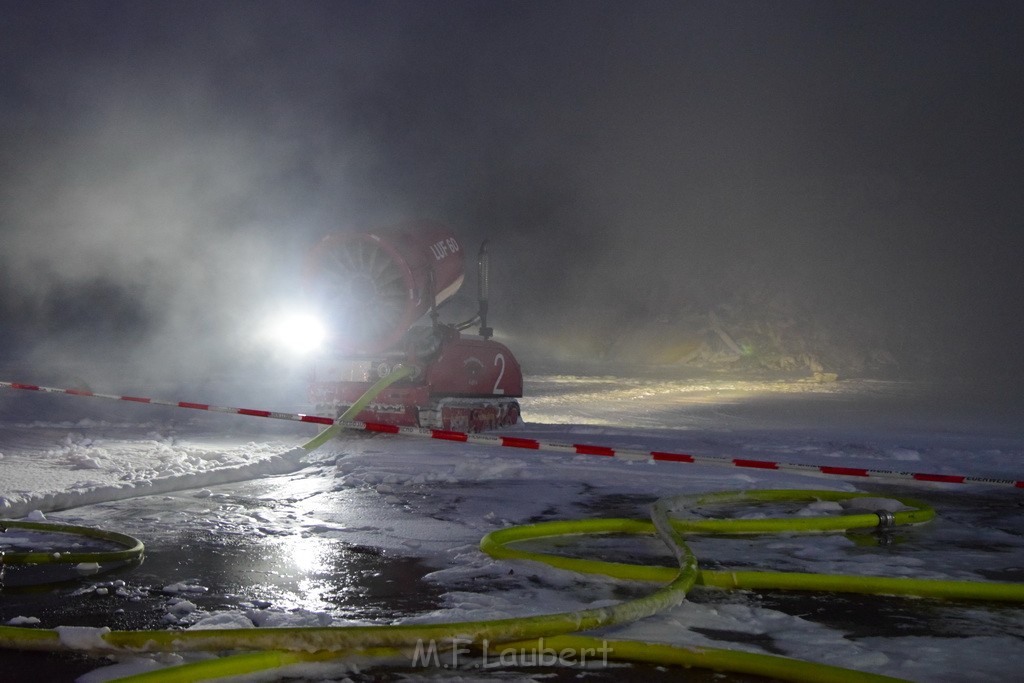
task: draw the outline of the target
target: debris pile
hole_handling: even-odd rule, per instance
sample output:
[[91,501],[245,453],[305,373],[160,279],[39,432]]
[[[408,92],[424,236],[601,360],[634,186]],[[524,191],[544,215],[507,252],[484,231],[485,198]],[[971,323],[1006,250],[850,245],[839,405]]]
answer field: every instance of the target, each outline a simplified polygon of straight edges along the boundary
[[885,335],[873,330],[868,321],[859,321],[838,312],[825,318],[803,314],[793,307],[751,298],[717,306],[709,310],[682,310],[652,314],[648,311],[639,311],[633,315],[604,319],[594,315],[589,324],[566,324],[563,335],[554,332],[535,342],[545,355],[559,360],[689,370],[703,372],[728,372],[739,375],[795,377],[824,383],[842,378],[894,377],[900,373],[904,365],[890,349]]

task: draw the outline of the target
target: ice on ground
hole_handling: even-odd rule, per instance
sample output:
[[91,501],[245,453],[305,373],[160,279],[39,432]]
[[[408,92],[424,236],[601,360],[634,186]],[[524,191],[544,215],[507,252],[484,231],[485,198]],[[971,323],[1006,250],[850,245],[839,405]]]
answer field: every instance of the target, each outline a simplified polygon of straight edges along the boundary
[[55,629],[59,636],[61,644],[69,649],[88,651],[102,651],[110,648],[104,639],[105,635],[111,632],[110,627],[60,626]]
[[205,593],[209,591],[208,587],[196,584],[191,584],[184,582],[179,582],[177,583],[168,585],[163,587],[163,592],[168,593]]
[[222,629],[255,628],[255,625],[246,613],[238,611],[229,611],[231,610],[214,613],[204,617],[189,627],[190,630],[207,630]]
[[8,448],[8,456],[0,461],[0,513],[12,518],[70,508],[112,500],[184,490],[294,471],[300,467],[305,451],[294,446],[299,439],[241,443],[222,437],[179,439],[176,443],[139,437],[130,427],[122,425],[90,424],[87,429],[97,434],[88,438],[77,424],[71,434],[63,434],[59,424],[40,422],[29,425],[0,423],[0,439],[13,441],[21,447],[16,451]]
[[[136,496],[184,492],[134,520],[157,532],[180,526],[206,529],[210,520],[195,519],[188,506],[224,503],[216,521],[220,536],[258,535],[299,562],[315,544],[333,540],[423,560],[432,570],[424,579],[441,593],[437,607],[400,619],[404,624],[519,616],[606,605],[647,591],[652,587],[598,577],[582,577],[526,562],[497,562],[476,550],[481,534],[511,524],[562,518],[643,516],[645,507],[661,496],[759,488],[814,488],[874,492],[870,498],[802,503],[785,514],[823,515],[905,509],[870,480],[678,463],[630,463],[615,459],[383,437],[337,441],[311,457],[294,446],[313,436],[305,425],[292,425],[255,440],[240,425],[247,417],[210,416],[231,427],[226,434],[181,421],[50,420],[0,422],[0,514],[57,518],[54,511]],[[893,403],[902,391],[873,384],[734,383],[552,376],[529,378],[517,437],[731,458],[760,458],[798,463],[974,475],[1020,480],[1024,451],[1020,421],[995,424],[965,413],[958,419]],[[948,637],[910,635],[864,636],[812,617],[818,605],[792,615],[755,593],[720,594],[706,589],[670,612],[608,630],[610,637],[775,653],[926,681],[954,681],[962,670],[979,671],[980,680],[1004,680],[1024,666],[1019,642],[1024,630],[1019,612],[926,603],[940,625],[950,615],[968,630]],[[1019,490],[904,481],[897,493],[927,500],[966,496],[978,505],[959,507],[928,528],[829,535],[694,539],[692,545],[700,560],[721,567],[809,572],[993,580],[993,570],[1011,575],[1024,566],[1024,523],[985,509],[1019,505]],[[345,622],[325,607],[294,609],[260,603],[261,595],[243,596],[248,605],[208,609],[209,589],[201,576],[165,578],[167,625],[213,628],[338,625]],[[235,504],[221,484],[301,471],[285,484],[290,499],[258,510]],[[110,583],[92,585],[92,593],[137,600],[143,589]],[[632,540],[600,547],[616,560],[647,545]],[[97,645],[99,629],[67,633],[67,639],[83,646]],[[164,665],[154,657],[121,662],[122,671]],[[770,509],[746,509],[743,516],[778,516]],[[836,596],[824,596],[825,607],[838,603]]]

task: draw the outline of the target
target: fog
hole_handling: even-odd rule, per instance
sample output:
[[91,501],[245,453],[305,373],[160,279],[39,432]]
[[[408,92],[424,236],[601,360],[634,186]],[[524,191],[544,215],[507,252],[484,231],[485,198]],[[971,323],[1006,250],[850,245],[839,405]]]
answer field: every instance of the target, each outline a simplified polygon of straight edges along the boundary
[[[75,379],[112,388],[153,377],[260,372],[278,359],[258,343],[258,322],[272,309],[301,301],[302,258],[322,235],[423,217],[448,223],[469,248],[491,239],[493,325],[532,362],[635,363],[718,327],[755,357],[758,344],[776,343],[771,360],[714,365],[715,372],[812,372],[918,379],[1019,391],[1024,203],[1019,187],[1024,167],[1024,11],[1018,3],[882,2],[35,2],[1,1],[0,50],[0,365],[18,371],[20,381]],[[666,373],[686,369],[685,350],[664,354]]]

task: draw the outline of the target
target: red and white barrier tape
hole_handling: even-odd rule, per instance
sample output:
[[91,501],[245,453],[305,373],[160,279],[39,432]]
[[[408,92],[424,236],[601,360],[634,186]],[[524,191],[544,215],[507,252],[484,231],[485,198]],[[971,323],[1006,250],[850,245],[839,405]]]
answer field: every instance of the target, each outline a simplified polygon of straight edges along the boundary
[[644,461],[657,461],[796,472],[803,474],[817,474],[878,479],[882,478],[944,483],[1001,485],[1024,489],[1024,480],[997,479],[963,475],[905,472],[858,468],[787,463],[775,461],[691,455],[682,453],[620,449],[594,445],[547,442],[515,437],[469,434],[461,432],[360,422],[342,422],[343,427],[367,431],[409,435],[435,439],[507,447],[619,458],[623,460]]
[[616,449],[604,446],[540,441],[526,438],[469,433],[454,431],[353,421],[337,421],[331,418],[302,414],[217,406],[206,404],[130,396],[123,396],[73,389],[65,389],[0,381],[0,387],[41,392],[93,397],[133,402],[327,425],[338,424],[347,429],[378,433],[399,434],[416,437],[493,446],[618,458],[623,460],[669,462],[795,472],[803,474],[961,484],[979,484],[1005,486],[1024,489],[1024,480],[990,478],[956,474],[942,474],[789,463],[765,460],[692,455],[681,453],[627,449]]
[[57,388],[12,382],[0,381],[0,387],[33,391],[100,398],[131,402],[226,413],[327,425],[333,425],[335,420],[325,417],[251,409],[218,406],[206,404],[122,395],[98,393],[86,390]]

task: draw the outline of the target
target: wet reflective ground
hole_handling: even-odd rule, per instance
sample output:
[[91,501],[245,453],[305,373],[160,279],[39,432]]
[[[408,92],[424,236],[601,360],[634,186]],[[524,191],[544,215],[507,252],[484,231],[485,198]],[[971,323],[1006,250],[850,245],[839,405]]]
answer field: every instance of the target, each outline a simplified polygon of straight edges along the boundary
[[[293,475],[169,496],[153,496],[81,508],[52,518],[130,533],[146,542],[145,560],[91,575],[63,565],[7,566],[0,595],[0,624],[18,617],[37,617],[40,627],[69,626],[107,626],[114,630],[161,629],[187,626],[208,613],[229,610],[258,615],[310,613],[304,625],[326,625],[330,618],[385,622],[435,607],[439,587],[420,580],[430,569],[418,559],[320,534],[325,529],[302,525],[293,507],[307,486]],[[99,659],[76,656],[3,651],[0,656],[4,672],[32,670],[53,681],[70,680],[103,664]]]
[[[82,508],[59,516],[129,533],[146,542],[144,562],[88,577],[68,568],[58,570],[48,567],[8,567],[4,589],[3,615],[11,614],[19,605],[40,618],[48,601],[63,625],[87,625],[96,619],[97,607],[115,618],[111,628],[149,628],[168,625],[164,608],[168,596],[185,597],[199,607],[212,609],[232,604],[247,607],[326,612],[341,618],[360,620],[392,619],[434,606],[437,588],[419,580],[429,570],[417,559],[324,535],[325,528],[303,523],[293,507],[298,500],[279,497],[300,474],[197,491],[188,491],[172,496],[152,496]],[[46,586],[31,586],[45,581],[56,582]]]
[[[417,558],[418,549],[395,550],[395,538],[403,533],[384,518],[369,520],[364,507],[367,490],[340,487],[329,469],[315,467],[292,475],[165,496],[153,496],[82,508],[59,515],[70,521],[116,529],[145,539],[148,548],[144,562],[85,577],[74,571],[8,566],[0,607],[0,623],[18,616],[35,616],[43,627],[61,625],[108,626],[114,629],[161,629],[186,627],[206,615],[224,613],[249,615],[255,623],[283,615],[309,626],[355,621],[385,623],[439,608],[443,591],[502,591],[503,578],[481,586],[474,577],[441,585],[422,577],[437,568]],[[882,597],[790,592],[726,592],[700,588],[690,593],[691,604],[717,611],[740,605],[775,610],[845,632],[849,638],[996,636],[1021,630],[1017,606],[945,603]],[[607,493],[576,482],[498,482],[460,483],[457,493],[442,483],[411,486],[401,501],[372,500],[393,512],[456,521],[460,510],[483,511],[482,505],[529,490],[545,490],[539,498],[550,502],[529,520],[607,516],[644,517],[651,498],[643,494]],[[879,563],[886,554],[914,565],[916,554],[942,553],[943,544],[956,543],[959,553],[970,553],[968,533],[980,523],[991,531],[1015,534],[1021,502],[1008,493],[981,507],[977,495],[936,491],[927,496],[943,514],[937,525],[886,537],[868,534],[843,547],[851,558],[861,553]],[[773,539],[744,542],[695,539],[693,546],[706,566],[738,566],[753,555],[759,568],[785,570],[793,548],[773,549]],[[5,671],[32,670],[52,680],[70,680],[103,664],[82,656],[3,652]],[[666,554],[655,540],[613,538],[578,544],[564,543],[561,552],[651,563],[666,563]],[[540,680],[678,680],[670,670],[646,666],[616,667],[595,670],[529,668],[519,673]],[[770,634],[695,625],[691,630],[725,647],[747,642],[769,652],[786,653]],[[1002,567],[994,566],[992,541],[980,540],[995,580],[1019,580],[1020,544],[1008,543]],[[444,677],[444,672],[392,666],[351,680],[393,680]],[[623,600],[646,592],[645,586],[605,586],[608,596]],[[759,679],[693,671],[685,679],[695,681]],[[829,563],[836,558],[826,556],[811,540],[805,562]],[[540,585],[548,581],[543,573],[519,580]],[[563,503],[550,505],[556,488],[564,489]],[[379,535],[381,546],[365,542]]]
[[[395,527],[366,525],[345,526],[341,521],[351,514],[366,522],[357,505],[345,512],[345,499],[360,492],[338,487],[327,469],[313,467],[297,474],[168,495],[144,497],[102,504],[50,515],[50,519],[114,529],[144,539],[147,548],[144,560],[88,575],[67,566],[8,567],[0,598],[0,624],[18,617],[36,617],[39,627],[70,626],[106,626],[114,630],[185,628],[209,614],[247,615],[258,625],[278,625],[273,619],[287,614],[287,625],[337,625],[349,621],[387,623],[440,607],[443,590],[489,590],[471,579],[467,585],[443,587],[422,577],[437,568],[418,558],[415,548],[402,552],[362,542],[379,532],[394,537]],[[105,665],[106,661],[81,655],[2,651],[3,672],[34,672],[44,680],[69,681]],[[611,665],[592,669],[532,666],[521,671],[524,680],[568,681],[589,680],[678,680],[677,673],[660,667]],[[457,517],[451,493],[443,484],[422,485],[408,498],[431,518]],[[505,496],[517,497],[523,481],[460,485],[457,499],[470,507]],[[580,506],[567,500],[565,508],[591,513],[596,510],[643,515],[646,501],[592,493]],[[347,675],[354,681],[446,679],[451,673],[414,667],[392,667]],[[479,671],[470,666],[464,674],[504,681],[516,671]],[[722,680],[720,675],[697,670],[685,680],[700,681]],[[548,509],[534,516],[538,519],[568,514],[565,509]],[[645,592],[642,587],[617,595],[622,600]],[[729,681],[760,680],[734,675]],[[394,538],[381,540],[384,546],[394,546]],[[357,543],[344,538],[347,534],[359,538]],[[577,492],[579,486],[562,484]]]
[[[849,482],[780,475],[757,480],[728,469],[685,469],[637,464],[628,468],[601,458],[551,456],[505,449],[464,452],[458,446],[380,439],[346,440],[338,453],[292,475],[89,506],[49,515],[49,519],[120,531],[143,539],[148,549],[143,563],[96,575],[9,566],[0,599],[0,624],[20,616],[39,618],[39,626],[77,625],[132,629],[183,628],[216,614],[262,626],[393,622],[436,610],[466,610],[450,596],[479,596],[479,602],[522,614],[645,595],[647,587],[473,560],[480,537],[493,528],[530,521],[647,515],[647,508],[659,495],[758,486],[837,488]],[[523,435],[657,448],[658,443],[709,455],[780,453],[785,460],[853,460],[888,469],[924,466],[931,454],[954,457],[957,469],[983,470],[990,452],[1004,460],[1020,451],[1020,436],[939,429],[930,419],[943,416],[926,409],[927,421],[909,423],[897,433],[876,428],[879,420],[896,420],[887,402],[832,391],[780,392],[785,396],[715,397],[722,387],[707,389],[708,403],[684,412],[690,423],[667,420],[680,412],[669,386],[663,399],[631,394],[611,395],[613,420],[566,432],[555,424],[528,425]],[[704,589],[691,592],[688,608],[654,621],[648,632],[624,636],[749,647],[797,656],[794,644],[820,626],[833,644],[861,643],[865,652],[885,651],[893,662],[915,661],[915,638],[930,639],[921,646],[942,647],[968,639],[992,648],[1024,639],[1024,627],[1018,606],[795,592],[726,592]],[[692,544],[703,566],[802,571],[907,575],[1014,581],[1024,579],[1024,505],[1018,490],[898,486],[870,482],[873,491],[919,497],[934,505],[940,517],[931,524],[890,534],[749,540],[699,539]],[[487,673],[486,680],[680,680],[681,671],[645,666],[588,670],[535,668]],[[93,658],[0,651],[0,671],[30,671],[46,680],[70,680],[103,664]],[[612,539],[562,545],[560,552],[663,564],[668,557],[655,540]],[[549,390],[536,392],[535,420],[559,410],[582,425],[580,397],[552,378]],[[446,679],[452,672],[393,667],[348,675],[353,681]],[[709,672],[684,671],[686,681],[758,680]],[[641,412],[656,425],[646,432],[617,426],[633,424]],[[791,423],[787,432],[771,431],[783,417]],[[470,681],[483,674],[459,671]],[[750,620],[724,618],[749,612]],[[905,465],[898,456],[920,456]],[[718,431],[700,431],[706,422]]]

